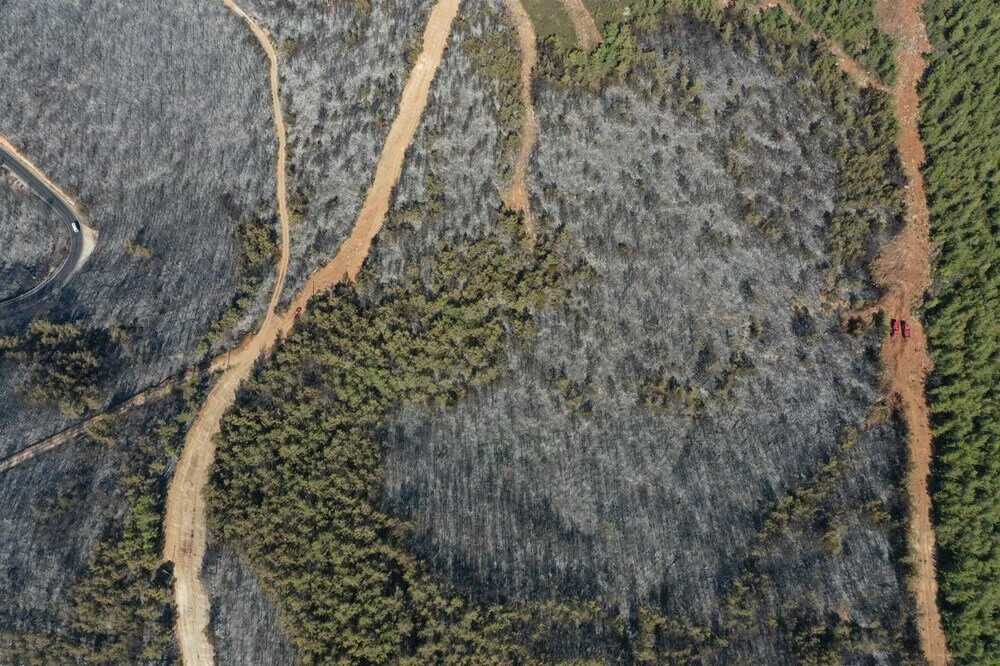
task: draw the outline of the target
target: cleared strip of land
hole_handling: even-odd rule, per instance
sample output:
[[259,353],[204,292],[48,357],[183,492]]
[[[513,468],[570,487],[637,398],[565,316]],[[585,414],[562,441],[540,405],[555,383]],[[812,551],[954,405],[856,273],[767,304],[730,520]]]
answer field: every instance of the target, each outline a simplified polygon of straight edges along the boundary
[[897,396],[909,429],[909,462],[907,485],[910,501],[909,534],[915,572],[911,585],[917,607],[917,626],[924,657],[935,666],[945,666],[949,661],[937,598],[938,590],[935,557],[936,549],[928,482],[933,451],[929,412],[926,396],[926,378],[932,366],[924,328],[915,313],[931,283],[930,215],[921,168],[925,160],[925,153],[919,132],[920,103],[917,87],[926,68],[925,55],[931,48],[921,16],[922,0],[884,0],[875,9],[881,28],[897,40],[898,79],[892,90],[900,133],[898,148],[908,184],[905,198],[908,218],[905,228],[883,253],[876,267],[877,278],[886,291],[882,307],[892,315],[911,322],[913,336],[903,344],[893,344],[888,338],[882,348],[890,390]]
[[0,473],[6,472],[64,444],[69,443],[78,436],[84,434],[88,428],[98,424],[101,420],[121,414],[129,409],[142,405],[150,401],[166,395],[177,386],[176,380],[172,378],[159,385],[135,395],[109,410],[94,416],[81,423],[34,444],[0,461]]
[[[924,657],[935,666],[943,666],[949,662],[937,599],[938,591],[935,557],[936,550],[928,482],[933,451],[928,404],[926,398],[926,378],[932,367],[925,332],[915,313],[931,283],[930,215],[921,170],[925,155],[919,132],[919,99],[917,87],[926,68],[924,55],[931,48],[920,14],[922,0],[882,0],[875,9],[881,28],[899,42],[896,56],[901,69],[896,84],[890,88],[872,78],[837,44],[818,31],[813,31],[814,38],[828,45],[843,70],[861,86],[872,86],[893,96],[897,121],[900,127],[898,149],[908,184],[905,197],[907,217],[905,228],[883,251],[875,266],[876,280],[886,292],[876,308],[911,324],[912,336],[903,342],[886,335],[882,349],[888,390],[903,413],[909,430],[908,450],[909,462],[906,482],[910,504],[909,537],[915,571],[911,586],[917,609],[917,628]],[[795,21],[805,24],[802,18],[786,0],[765,0],[760,7],[780,6]]]
[[593,16],[581,0],[561,0],[564,8],[572,21],[579,45],[584,50],[589,51],[602,42],[602,37]]
[[518,157],[516,162],[512,186],[505,196],[505,205],[512,210],[522,214],[528,237],[534,239],[537,234],[537,225],[532,212],[527,176],[528,167],[538,139],[538,128],[532,93],[533,73],[538,60],[536,35],[529,16],[519,0],[507,0],[507,6],[518,32],[519,44],[522,55],[519,82],[520,95],[524,109],[524,121],[520,137],[521,143]]

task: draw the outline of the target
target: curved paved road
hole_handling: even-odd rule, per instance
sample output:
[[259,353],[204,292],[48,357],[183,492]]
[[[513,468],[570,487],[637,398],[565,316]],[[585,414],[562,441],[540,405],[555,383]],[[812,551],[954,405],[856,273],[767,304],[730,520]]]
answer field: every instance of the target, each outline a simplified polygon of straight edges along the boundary
[[[12,150],[0,141],[0,167],[5,167],[29,186],[33,192],[55,211],[64,222],[70,235],[71,243],[70,251],[61,264],[48,278],[31,289],[14,297],[0,301],[0,310],[19,309],[38,303],[50,294],[65,285],[76,270],[84,255],[85,245],[83,236],[84,223],[76,209],[61,193],[53,189],[37,171]],[[72,227],[75,223],[77,231]]]

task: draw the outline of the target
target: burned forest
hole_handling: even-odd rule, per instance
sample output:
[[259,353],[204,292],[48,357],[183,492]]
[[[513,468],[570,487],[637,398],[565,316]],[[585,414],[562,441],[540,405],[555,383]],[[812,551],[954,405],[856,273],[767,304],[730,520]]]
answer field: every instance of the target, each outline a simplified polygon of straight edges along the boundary
[[991,664],[997,626],[991,572],[990,403],[959,410],[971,396],[992,396],[989,311],[995,274],[989,199],[973,183],[995,181],[989,153],[960,159],[984,110],[957,91],[959,74],[988,89],[984,14],[927,0],[836,0],[180,0],[170,3],[0,1],[0,409],[0,663],[271,664]]

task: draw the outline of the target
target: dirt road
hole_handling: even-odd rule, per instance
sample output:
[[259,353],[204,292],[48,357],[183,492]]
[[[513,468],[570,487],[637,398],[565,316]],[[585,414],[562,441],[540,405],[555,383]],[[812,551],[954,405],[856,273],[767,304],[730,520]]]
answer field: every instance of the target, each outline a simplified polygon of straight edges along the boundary
[[81,423],[34,444],[0,461],[0,474],[29,461],[40,455],[69,442],[86,431],[88,427],[92,427],[100,421],[109,417],[113,417],[123,413],[129,409],[142,405],[166,395],[176,387],[177,383],[175,379],[171,378],[159,385],[135,395],[113,408],[92,417]]
[[893,92],[890,88],[867,73],[864,69],[860,67],[854,59],[845,52],[842,46],[829,38],[822,32],[806,23],[795,7],[786,0],[763,0],[759,5],[761,9],[768,9],[776,7],[780,7],[792,20],[809,28],[812,34],[813,39],[825,45],[835,57],[841,69],[853,79],[860,87],[872,87],[884,92]]
[[[905,195],[907,221],[901,233],[881,254],[875,265],[875,278],[886,293],[875,309],[910,323],[913,334],[909,340],[885,338],[882,350],[888,391],[903,413],[909,430],[907,488],[910,506],[909,541],[914,560],[915,575],[911,584],[917,611],[917,628],[924,657],[934,666],[950,663],[937,600],[938,591],[935,561],[936,550],[928,482],[933,451],[929,412],[925,391],[925,379],[932,366],[924,330],[914,313],[931,283],[930,217],[921,170],[925,155],[919,132],[919,99],[917,87],[927,65],[923,55],[931,49],[920,13],[922,0],[880,0],[875,9],[880,28],[898,41],[897,58],[900,70],[896,84],[890,88],[871,78],[834,42],[817,31],[812,32],[816,39],[827,44],[845,72],[863,86],[870,85],[892,94],[900,130],[898,148],[908,184]],[[764,0],[762,8],[780,6],[795,21],[802,22],[802,18],[786,0]]]
[[528,14],[519,0],[506,0],[506,4],[517,29],[520,49],[522,54],[519,82],[520,95],[525,111],[525,116],[521,134],[521,142],[511,188],[504,196],[506,207],[523,215],[526,231],[529,239],[533,242],[538,233],[537,225],[531,209],[530,192],[527,182],[527,173],[530,159],[538,140],[538,129],[532,91],[533,72],[537,64],[537,40],[533,25]]
[[[206,546],[206,507],[203,492],[214,456],[213,436],[219,432],[221,415],[234,401],[237,387],[249,374],[255,360],[276,338],[280,322],[276,310],[283,290],[290,254],[290,224],[287,207],[286,169],[287,165],[286,133],[280,99],[277,54],[267,32],[232,0],[222,0],[224,5],[247,24],[265,52],[269,65],[269,84],[277,143],[276,188],[281,240],[276,282],[260,331],[247,339],[241,347],[225,357],[230,364],[209,394],[186,437],[182,453],[169,487],[164,524],[164,560],[174,562],[175,598],[177,609],[176,633],[184,664],[211,664],[214,660],[213,648],[207,633],[210,605],[200,578],[201,568]],[[218,359],[213,368],[221,366]]]
[[602,36],[591,13],[581,0],[561,0],[564,9],[571,18],[580,48],[588,52],[602,42]]
[[[228,366],[210,393],[187,435],[183,452],[169,490],[166,516],[164,557],[175,564],[175,597],[178,615],[176,628],[183,661],[186,665],[214,663],[214,654],[207,632],[210,604],[200,576],[206,545],[206,505],[203,492],[208,482],[215,451],[213,437],[219,432],[222,415],[234,403],[237,387],[250,375],[255,360],[293,326],[295,308],[306,306],[311,295],[357,276],[388,211],[392,193],[400,177],[406,152],[411,144],[427,103],[432,82],[443,55],[461,0],[439,0],[431,11],[424,35],[423,48],[404,88],[397,116],[390,130],[372,183],[351,235],[331,262],[311,276],[291,304],[292,313],[277,315],[276,310],[284,275],[282,271],[263,324],[259,331],[229,356]],[[248,22],[265,49],[271,62],[271,89],[279,138],[279,203],[284,200],[285,143],[278,92],[276,56],[265,31],[229,0],[223,0],[235,13]],[[287,228],[287,212],[281,207],[282,226]]]
[[881,306],[889,316],[910,321],[913,336],[907,341],[887,339],[882,349],[890,391],[896,396],[909,428],[909,468],[907,486],[910,499],[910,545],[914,556],[915,576],[912,584],[917,608],[917,625],[924,657],[933,665],[941,666],[949,662],[947,647],[937,603],[936,550],[928,482],[933,451],[929,412],[925,391],[925,379],[932,366],[923,327],[914,314],[931,282],[930,216],[921,169],[926,157],[919,133],[919,100],[917,87],[927,66],[923,55],[931,49],[921,17],[921,0],[882,0],[875,8],[880,27],[898,41],[899,78],[892,90],[901,133],[898,146],[908,184],[906,194],[907,224],[901,233],[883,253],[876,266],[876,278],[887,291]]

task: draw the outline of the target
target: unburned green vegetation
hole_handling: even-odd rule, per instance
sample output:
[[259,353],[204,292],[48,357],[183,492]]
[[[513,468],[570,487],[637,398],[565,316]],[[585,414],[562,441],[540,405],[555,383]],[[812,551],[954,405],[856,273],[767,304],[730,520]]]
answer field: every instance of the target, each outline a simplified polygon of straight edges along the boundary
[[[897,562],[902,550],[899,434],[886,418],[861,426],[875,401],[877,329],[854,337],[838,330],[834,308],[819,302],[825,285],[864,300],[866,265],[882,236],[898,215],[892,124],[879,95],[857,92],[801,29],[770,14],[727,14],[700,3],[653,3],[626,25],[608,26],[609,46],[592,61],[550,41],[537,97],[543,129],[535,176],[543,223],[538,247],[528,245],[518,215],[475,212],[495,194],[495,177],[480,166],[503,162],[505,91],[512,90],[517,64],[511,38],[460,27],[397,192],[399,199],[359,284],[316,297],[288,338],[260,365],[224,422],[209,498],[212,535],[244,555],[303,661],[529,663],[564,661],[652,663],[767,663],[778,657],[808,664],[907,658],[908,625]],[[865,212],[853,251],[839,249],[833,216]],[[485,76],[499,115],[490,124],[478,98]],[[777,129],[758,109],[781,99]]]
[[934,508],[940,552],[938,562],[944,624],[951,652],[958,664],[998,663],[1000,652],[1000,507],[1000,324],[1000,225],[1000,107],[996,104],[1000,94],[1000,15],[995,2],[987,0],[959,3],[931,0],[925,6],[925,20],[934,49],[929,56],[929,69],[920,90],[923,104],[921,130],[928,159],[924,172],[931,215],[932,240],[939,250],[934,263],[934,282],[924,310],[934,367],[928,386],[936,448],[933,485]]
[[544,39],[550,37],[554,37],[567,44],[576,44],[576,33],[571,19],[560,0],[520,0],[530,17],[538,39]]
[[[279,256],[279,249],[277,241],[277,217],[267,204],[259,204],[252,216],[240,222],[236,230],[236,243],[238,250],[236,266],[236,290],[231,303],[219,319],[214,322],[202,341],[200,349],[203,353],[207,353],[231,331],[235,328],[240,319],[253,305],[257,299],[260,288],[265,279],[272,273]],[[295,197],[291,203],[293,213],[295,209]]]
[[370,277],[361,278],[361,294],[347,288],[313,300],[309,313],[246,388],[238,407],[225,419],[210,498],[213,532],[245,553],[260,574],[266,591],[281,603],[292,639],[306,664],[332,654],[354,660],[389,661],[408,656],[428,660],[448,654],[508,654],[507,636],[490,616],[469,608],[433,583],[400,541],[406,524],[382,512],[372,500],[377,491],[382,446],[375,437],[390,408],[400,401],[450,405],[472,388],[496,379],[508,341],[530,330],[530,311],[564,298],[565,250],[549,235],[529,254],[520,239],[499,236],[475,244],[442,249],[427,276],[411,273],[402,284],[371,292]]
[[110,362],[116,357],[119,350],[115,332],[104,329],[87,329],[79,322],[59,324],[39,319],[32,322],[22,336],[0,337],[0,363],[16,364],[26,369],[26,377],[19,386],[19,392],[28,400],[39,405],[55,407],[65,415],[80,415],[99,406],[103,403],[102,382],[108,376]]
[[789,0],[809,25],[820,30],[833,40],[843,46],[844,50],[855,59],[863,69],[875,75],[888,85],[894,83],[897,72],[897,65],[893,53],[896,45],[894,40],[878,28],[875,12],[876,0]]

